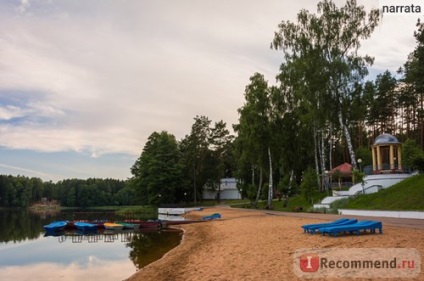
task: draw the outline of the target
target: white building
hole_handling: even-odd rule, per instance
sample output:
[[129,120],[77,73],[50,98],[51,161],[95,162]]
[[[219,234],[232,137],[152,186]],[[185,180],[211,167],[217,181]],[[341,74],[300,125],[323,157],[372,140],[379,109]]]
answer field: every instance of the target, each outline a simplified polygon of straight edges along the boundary
[[[220,199],[222,200],[237,199],[241,199],[241,195],[238,189],[237,188],[237,180],[234,178],[222,178],[220,181]],[[216,190],[204,189],[202,195],[203,199],[210,200],[217,199],[218,190]]]

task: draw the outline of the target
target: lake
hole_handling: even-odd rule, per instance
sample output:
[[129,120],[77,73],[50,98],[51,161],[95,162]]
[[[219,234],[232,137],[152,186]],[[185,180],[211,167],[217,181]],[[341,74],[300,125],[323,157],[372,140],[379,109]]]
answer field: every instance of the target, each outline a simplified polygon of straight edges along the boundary
[[90,234],[84,234],[73,231],[67,231],[56,236],[45,236],[43,226],[59,217],[63,217],[63,213],[53,214],[36,214],[27,210],[0,210],[0,280],[16,280],[20,281],[49,280],[94,280],[111,281],[122,280],[130,276],[146,265],[160,258],[166,253],[180,243],[182,235],[180,230],[164,229],[157,231],[145,231],[141,229],[137,231],[121,231],[117,232],[105,231],[100,231]]

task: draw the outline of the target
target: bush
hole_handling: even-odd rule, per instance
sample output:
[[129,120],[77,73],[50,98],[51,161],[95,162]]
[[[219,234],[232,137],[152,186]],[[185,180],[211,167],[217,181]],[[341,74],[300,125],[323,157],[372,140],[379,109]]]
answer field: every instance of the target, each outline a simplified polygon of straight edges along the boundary
[[403,161],[404,167],[408,168],[417,169],[421,171],[423,171],[419,169],[424,165],[420,162],[424,162],[423,157],[424,159],[424,154],[421,148],[417,145],[415,141],[409,139],[404,142],[402,149],[403,155]]
[[344,198],[339,200],[333,202],[333,203],[330,204],[331,208],[332,209],[336,210],[344,208],[350,201],[350,199],[348,198]]
[[423,173],[424,171],[424,157],[423,155],[420,155],[416,156],[413,160],[413,168],[417,170],[421,173]]
[[311,168],[308,168],[304,173],[303,178],[301,184],[301,191],[303,196],[311,203],[313,199],[317,189],[318,189],[317,176],[315,170]]

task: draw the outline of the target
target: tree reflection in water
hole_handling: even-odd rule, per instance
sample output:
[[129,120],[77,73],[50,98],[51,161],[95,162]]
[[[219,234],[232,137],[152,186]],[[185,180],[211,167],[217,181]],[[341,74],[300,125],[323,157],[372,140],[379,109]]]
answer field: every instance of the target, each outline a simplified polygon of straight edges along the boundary
[[179,230],[169,229],[165,229],[160,231],[142,233],[144,232],[136,233],[132,238],[132,239],[126,246],[131,248],[129,255],[132,261],[138,270],[151,263],[161,258],[165,254],[173,248],[179,245],[182,237],[183,232]]
[[46,224],[47,220],[38,214],[31,211],[27,209],[0,209],[0,243],[2,242],[6,243],[11,242],[16,243],[24,241],[28,239],[29,240],[37,239],[40,235],[40,233],[44,232],[43,225]]

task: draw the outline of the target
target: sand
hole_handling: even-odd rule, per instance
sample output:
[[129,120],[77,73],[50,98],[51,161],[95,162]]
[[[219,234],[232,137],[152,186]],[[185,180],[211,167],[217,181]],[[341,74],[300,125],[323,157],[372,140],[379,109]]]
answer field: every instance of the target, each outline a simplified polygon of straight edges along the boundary
[[[295,275],[293,268],[293,255],[296,250],[304,248],[414,248],[422,255],[420,267],[424,269],[424,229],[417,229],[406,227],[395,227],[383,224],[383,234],[348,235],[339,237],[333,237],[304,234],[300,225],[323,222],[319,217],[305,218],[287,215],[270,214],[266,211],[256,211],[226,208],[208,208],[200,212],[193,212],[187,215],[191,218],[197,218],[217,212],[222,215],[222,219],[208,222],[176,226],[184,230],[184,236],[181,244],[169,252],[161,259],[143,268],[126,280],[131,281],[154,280],[182,280],[186,281],[227,280],[304,280]],[[316,278],[311,280],[347,280],[341,278],[325,279]],[[417,278],[407,280],[424,280],[424,275],[422,272]],[[374,280],[357,278],[352,280]]]

